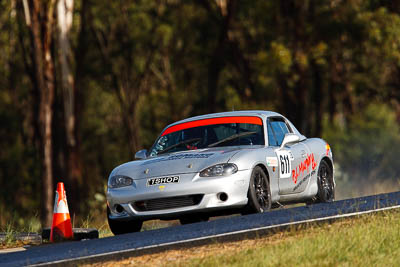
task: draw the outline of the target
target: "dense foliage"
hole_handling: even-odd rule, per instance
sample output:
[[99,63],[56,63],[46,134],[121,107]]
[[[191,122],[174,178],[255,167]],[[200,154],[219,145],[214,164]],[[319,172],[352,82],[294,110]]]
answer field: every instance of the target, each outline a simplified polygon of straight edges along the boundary
[[[400,174],[397,153],[400,147],[400,0],[335,0],[313,1],[298,0],[276,1],[199,0],[111,1],[76,0],[11,0],[0,2],[0,158],[0,227],[12,218],[25,218],[41,213],[43,222],[48,223],[45,204],[52,197],[46,188],[61,180],[65,182],[72,213],[82,217],[90,211],[97,216],[104,216],[104,190],[108,175],[114,166],[132,159],[136,150],[149,147],[165,125],[185,117],[213,112],[248,109],[275,110],[285,115],[307,136],[322,136],[330,142],[335,156],[338,185],[367,186],[377,183],[396,182]],[[61,28],[60,2],[73,3],[71,27]],[[46,115],[51,113],[50,122],[46,122]]]

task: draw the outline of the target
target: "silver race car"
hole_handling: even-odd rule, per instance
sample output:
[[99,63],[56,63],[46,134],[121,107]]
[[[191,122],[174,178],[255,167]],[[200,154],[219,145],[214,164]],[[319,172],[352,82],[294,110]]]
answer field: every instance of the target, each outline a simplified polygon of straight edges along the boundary
[[143,150],[138,151],[135,156],[137,160],[123,164],[115,168],[109,176],[107,194],[107,213],[110,229],[115,234],[140,231],[143,221],[153,219],[179,219],[182,224],[208,220],[210,216],[238,213],[246,214],[264,212],[287,203],[309,203],[334,201],[335,184],[332,152],[329,145],[320,138],[307,138],[300,133],[291,122],[278,113],[266,111],[236,111],[199,116],[179,121],[167,126],[161,133],[149,151]]

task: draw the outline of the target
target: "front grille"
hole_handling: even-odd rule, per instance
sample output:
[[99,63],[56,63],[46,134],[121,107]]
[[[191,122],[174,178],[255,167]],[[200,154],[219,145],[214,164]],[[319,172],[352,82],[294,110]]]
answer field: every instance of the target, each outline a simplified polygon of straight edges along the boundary
[[186,207],[196,205],[198,205],[201,201],[204,195],[200,194],[190,195],[173,197],[153,199],[140,201],[137,201],[133,203],[135,210],[140,211],[150,211],[170,209],[175,208]]

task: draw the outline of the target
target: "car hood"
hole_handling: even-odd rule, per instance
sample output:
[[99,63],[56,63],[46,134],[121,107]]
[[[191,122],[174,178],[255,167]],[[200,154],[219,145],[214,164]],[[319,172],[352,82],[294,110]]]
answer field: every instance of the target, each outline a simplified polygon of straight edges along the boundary
[[243,148],[241,147],[226,147],[224,148],[215,148],[201,149],[189,151],[172,153],[150,158],[144,160],[132,161],[121,165],[117,167],[112,171],[111,176],[116,175],[127,175],[135,180],[139,179],[143,179],[151,177],[164,176],[175,174],[196,173],[210,166],[221,163],[225,163]]

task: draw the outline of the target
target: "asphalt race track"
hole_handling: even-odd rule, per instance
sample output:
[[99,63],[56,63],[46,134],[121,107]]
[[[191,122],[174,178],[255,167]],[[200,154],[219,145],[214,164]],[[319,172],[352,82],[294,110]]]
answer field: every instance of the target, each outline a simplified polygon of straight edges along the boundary
[[272,231],[277,231],[289,226],[313,222],[335,220],[335,219],[391,209],[400,208],[400,192],[390,193],[344,200],[328,203],[277,210],[266,213],[226,218],[205,222],[146,231],[99,239],[54,244],[32,247],[25,251],[15,252],[0,255],[0,266],[15,266],[61,264],[71,263],[76,264],[80,261],[98,261],[151,253],[181,246],[188,247],[211,242],[229,240],[239,240],[265,234]]

